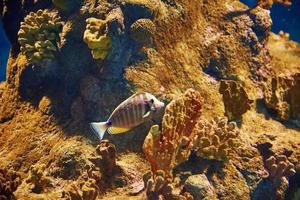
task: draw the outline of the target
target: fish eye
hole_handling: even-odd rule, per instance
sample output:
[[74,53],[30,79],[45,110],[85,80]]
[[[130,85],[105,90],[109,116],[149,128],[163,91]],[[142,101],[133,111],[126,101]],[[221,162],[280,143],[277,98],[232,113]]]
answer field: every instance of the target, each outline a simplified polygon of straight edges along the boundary
[[149,100],[151,101],[149,102],[154,103],[154,100],[152,99]]

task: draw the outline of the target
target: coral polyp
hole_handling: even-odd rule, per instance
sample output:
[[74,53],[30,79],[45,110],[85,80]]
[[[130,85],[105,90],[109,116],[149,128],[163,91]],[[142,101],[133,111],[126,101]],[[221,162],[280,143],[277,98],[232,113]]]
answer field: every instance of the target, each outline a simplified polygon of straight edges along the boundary
[[25,55],[29,62],[33,64],[42,65],[48,61],[54,59],[57,51],[57,43],[59,39],[59,34],[62,29],[62,24],[57,14],[46,9],[47,10],[38,10],[36,13],[32,12],[24,18],[24,22],[21,22],[21,26],[18,35],[18,41],[21,46],[21,52]]

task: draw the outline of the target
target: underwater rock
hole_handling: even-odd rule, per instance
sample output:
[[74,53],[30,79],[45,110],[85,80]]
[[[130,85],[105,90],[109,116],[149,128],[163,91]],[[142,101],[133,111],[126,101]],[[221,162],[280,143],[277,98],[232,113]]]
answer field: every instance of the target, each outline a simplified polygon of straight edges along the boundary
[[30,168],[30,172],[28,178],[24,181],[26,181],[26,183],[30,185],[30,190],[31,188],[32,192],[36,193],[40,194],[39,193],[43,192],[44,188],[50,186],[51,184],[51,180],[44,176],[45,165],[42,166],[33,166]]
[[66,12],[71,12],[76,10],[77,8],[78,10],[80,6],[83,2],[83,0],[52,0],[52,2],[56,8],[57,8],[61,11]]
[[156,29],[155,24],[149,19],[139,19],[133,23],[130,28],[130,35],[132,39],[142,44],[146,44],[150,42],[152,37],[155,33]]
[[239,137],[240,133],[237,127],[235,122],[231,122],[227,125],[227,119],[225,118],[217,117],[211,120],[202,120],[198,121],[193,131],[194,139],[193,149],[196,151],[198,156],[208,159],[214,159],[220,161],[226,161],[231,153],[235,151],[240,144],[238,137]]
[[14,171],[13,170],[1,169],[0,170],[0,199],[2,200],[11,199],[15,199],[15,197],[13,193],[17,188],[20,183],[20,175]]
[[147,173],[143,175],[144,186],[146,190],[146,194],[147,200],[160,200],[158,199],[167,200],[177,199],[186,200],[194,200],[193,196],[187,192],[181,194],[175,191],[175,190],[172,179],[166,177],[165,171],[159,170],[154,174],[150,172]]
[[205,174],[199,174],[197,175],[193,175],[188,177],[188,178],[185,182],[184,186],[184,190],[188,192],[192,195],[193,195],[194,199],[212,200],[216,200],[217,198],[217,194],[216,196],[215,190],[208,180]]
[[157,125],[152,126],[144,142],[143,149],[146,156],[151,165],[151,169],[154,173],[158,170],[162,170],[169,175],[172,169],[177,165],[187,160],[190,154],[192,146],[192,135],[191,135],[198,118],[201,114],[201,109],[203,102],[203,100],[199,92],[189,88],[186,92],[177,99],[174,100],[166,107],[162,122],[162,130],[160,131]]
[[100,168],[102,171],[104,175],[111,176],[116,165],[116,149],[114,145],[107,140],[102,140],[98,146],[97,145],[96,150],[97,154],[101,157],[101,163]]
[[276,111],[276,117],[281,121],[291,120],[295,120],[296,124],[298,124],[300,119],[300,72],[292,75],[288,76],[281,75],[273,77],[269,82],[265,83],[264,88],[264,100],[267,107],[272,110]]
[[250,100],[243,86],[237,82],[232,80],[222,80],[220,84],[219,92],[222,94],[225,108],[225,114],[228,118],[228,121],[241,119],[242,115],[246,112],[251,108],[251,103],[253,103],[253,100]]
[[22,22],[18,35],[19,36],[18,41],[21,46],[21,52],[24,53],[29,62],[33,64],[41,66],[47,64],[47,62],[55,58],[55,54],[57,50],[57,43],[59,38],[58,35],[62,29],[62,24],[59,17],[55,13],[50,11],[46,9],[47,10],[40,10],[36,12],[37,13],[32,12],[24,18],[24,22]]
[[271,156],[265,160],[265,166],[269,173],[269,177],[273,183],[276,189],[278,187],[283,183],[281,182],[287,182],[288,179],[296,173],[294,164],[291,163],[285,155],[274,155],[276,156]]

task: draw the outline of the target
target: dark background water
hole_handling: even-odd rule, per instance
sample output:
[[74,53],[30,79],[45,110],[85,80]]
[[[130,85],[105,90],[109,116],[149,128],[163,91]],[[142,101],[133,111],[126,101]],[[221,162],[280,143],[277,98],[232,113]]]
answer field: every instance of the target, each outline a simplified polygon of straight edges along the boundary
[[[271,10],[271,15],[273,22],[272,31],[276,33],[278,33],[281,29],[282,31],[290,33],[290,38],[293,40],[300,42],[300,0],[293,0],[293,5],[290,7],[285,7],[279,4],[274,4]],[[5,79],[7,59],[9,54],[10,45],[4,33],[1,18],[0,20],[0,81],[6,80]],[[255,6],[255,0],[240,0],[244,3],[251,7]]]

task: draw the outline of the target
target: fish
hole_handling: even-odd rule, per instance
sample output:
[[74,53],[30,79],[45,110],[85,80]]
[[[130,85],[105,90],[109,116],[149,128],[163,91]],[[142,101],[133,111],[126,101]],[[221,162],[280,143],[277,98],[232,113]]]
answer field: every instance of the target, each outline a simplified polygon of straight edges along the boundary
[[139,92],[134,94],[117,106],[110,116],[107,121],[103,122],[93,122],[89,124],[91,128],[99,140],[101,141],[107,131],[110,134],[117,134],[124,133],[141,124],[151,119],[157,111],[161,109],[165,106],[163,102],[159,101],[155,96],[149,93],[145,92]]

